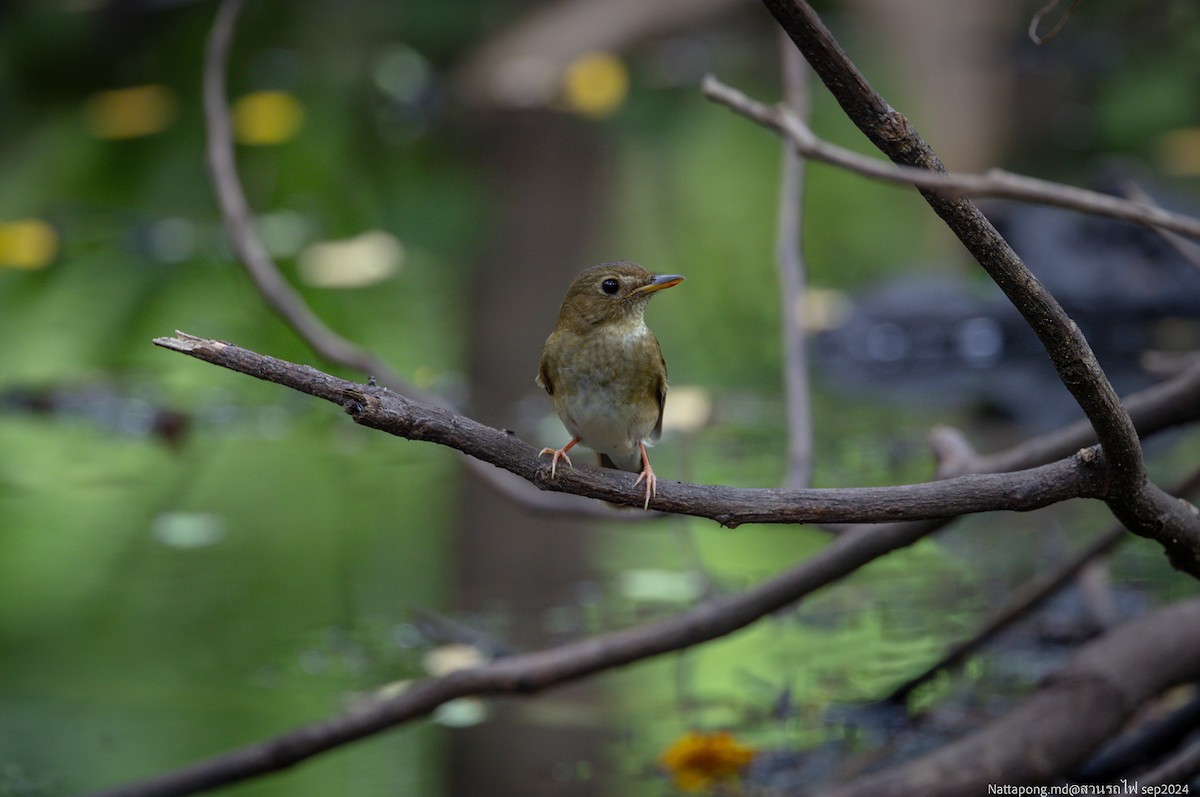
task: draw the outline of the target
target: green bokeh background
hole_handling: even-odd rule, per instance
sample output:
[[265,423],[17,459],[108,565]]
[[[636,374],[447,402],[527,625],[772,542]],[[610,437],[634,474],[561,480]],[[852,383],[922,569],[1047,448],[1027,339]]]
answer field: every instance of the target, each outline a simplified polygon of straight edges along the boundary
[[[62,252],[41,271],[0,270],[0,390],[76,395],[89,412],[32,413],[7,402],[0,423],[0,795],[59,795],[143,777],[343,711],[373,688],[420,675],[424,645],[407,621],[409,607],[451,607],[448,581],[460,470],[450,452],[353,427],[336,408],[154,348],[149,340],[179,328],[362,379],[322,363],[268,310],[230,255],[204,170],[199,86],[203,41],[216,4],[176,3],[107,18],[105,4],[11,4],[0,11],[0,221],[41,217],[59,232]],[[408,251],[402,272],[370,288],[341,291],[299,287],[329,326],[438,390],[464,383],[467,291],[495,216],[455,107],[398,138],[381,135],[370,71],[377,55],[400,43],[424,55],[440,80],[470,50],[531,6],[519,3],[251,2],[231,64],[230,94],[267,87],[294,92],[307,110],[300,136],[278,147],[239,148],[239,166],[256,212],[298,211],[317,224],[314,239],[345,238],[371,228],[391,231]],[[688,88],[656,88],[635,51],[629,58],[633,91],[615,115],[595,122],[615,156],[613,217],[594,246],[607,257],[634,257],[660,271],[687,273],[687,287],[650,311],[676,383],[704,388],[718,409],[712,426],[665,442],[655,454],[658,472],[702,482],[769,487],[782,479],[785,428],[779,382],[779,311],[773,257],[779,142]],[[600,757],[623,794],[663,794],[665,782],[652,772],[656,751],[688,727],[733,727],[762,749],[810,747],[842,731],[821,718],[825,704],[874,699],[934,659],[947,643],[970,633],[1004,586],[1039,569],[1046,532],[1068,545],[1109,521],[1087,506],[1021,519],[984,517],[963,525],[949,541],[925,541],[732,638],[605,676],[615,698],[602,719],[624,740]],[[594,553],[605,609],[595,631],[678,609],[695,595],[671,596],[672,574],[691,574],[716,591],[748,585],[821,548],[823,531],[755,526],[731,531],[682,519],[651,527],[616,526]],[[1188,3],[1173,3],[1158,37],[1129,35],[1120,56],[1085,73],[1098,124],[1090,148],[1060,154],[1013,146],[1012,163],[1078,182],[1094,154],[1115,149],[1151,158],[1163,128],[1195,124],[1200,19]],[[969,271],[915,194],[814,165],[808,179],[806,250],[815,286],[852,292],[912,263]],[[815,397],[817,486],[897,483],[929,476],[923,434],[933,423],[969,423],[966,411],[887,405],[875,397],[828,393],[820,383]],[[422,721],[235,790],[242,795],[410,794],[443,794],[446,728]],[[129,141],[98,141],[82,123],[82,104],[97,90],[148,82],[166,84],[179,98],[178,118],[163,134]],[[774,52],[761,19],[716,40],[710,66],[757,97],[776,97]],[[1115,577],[1160,599],[1190,590],[1150,546],[1129,546]],[[93,399],[111,394],[115,414],[170,408],[191,418],[181,446],[94,411]],[[186,259],[167,263],[145,246],[146,237],[162,219],[185,219],[195,242]],[[814,94],[817,132],[855,149],[867,150],[822,89]],[[1117,36],[1125,22],[1119,3],[1089,3],[1075,33]],[[912,97],[868,51],[861,64],[898,108]],[[631,598],[617,586],[633,571],[661,582],[665,598]],[[785,687],[803,709],[784,723],[760,718]],[[1168,474],[1188,459],[1174,448],[1160,468]],[[985,681],[987,664],[976,662],[968,677]],[[282,260],[283,271],[297,285],[294,259]]]

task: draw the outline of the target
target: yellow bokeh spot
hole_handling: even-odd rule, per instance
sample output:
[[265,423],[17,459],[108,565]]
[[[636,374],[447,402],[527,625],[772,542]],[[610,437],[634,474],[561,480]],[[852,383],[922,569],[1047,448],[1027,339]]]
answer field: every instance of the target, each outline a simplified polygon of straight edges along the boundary
[[750,764],[755,755],[754,749],[740,743],[727,731],[710,732],[690,732],[677,739],[659,756],[659,764],[671,774],[677,788],[692,792],[707,790],[719,784],[735,780],[743,769]]
[[303,107],[295,97],[287,93],[275,91],[261,91],[243,95],[233,105],[233,125],[236,138],[241,144],[256,145],[270,145],[282,143],[294,137],[303,122]]
[[1159,139],[1158,156],[1162,170],[1178,176],[1200,176],[1200,128],[1186,128],[1167,132]]
[[603,52],[594,52],[583,55],[568,66],[563,79],[563,99],[567,109],[586,116],[601,117],[611,114],[624,100],[628,93],[629,83],[629,74],[623,62],[613,55]]
[[175,120],[177,103],[174,93],[166,87],[156,84],[102,91],[91,96],[84,105],[84,122],[92,134],[103,139],[129,139],[153,135],[166,129]]
[[59,240],[55,229],[46,222],[36,219],[28,219],[4,223],[0,223],[0,267],[14,268],[32,270],[43,268],[50,264],[59,252]]

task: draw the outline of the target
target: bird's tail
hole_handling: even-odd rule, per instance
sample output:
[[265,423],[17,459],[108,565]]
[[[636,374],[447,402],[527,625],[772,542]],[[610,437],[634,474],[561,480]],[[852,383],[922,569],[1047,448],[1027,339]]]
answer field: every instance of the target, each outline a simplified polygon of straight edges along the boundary
[[619,461],[615,461],[611,456],[605,453],[597,453],[598,464],[603,467],[621,470],[634,473],[641,473],[643,469],[643,463],[639,452],[636,449],[632,454],[627,457],[623,457]]

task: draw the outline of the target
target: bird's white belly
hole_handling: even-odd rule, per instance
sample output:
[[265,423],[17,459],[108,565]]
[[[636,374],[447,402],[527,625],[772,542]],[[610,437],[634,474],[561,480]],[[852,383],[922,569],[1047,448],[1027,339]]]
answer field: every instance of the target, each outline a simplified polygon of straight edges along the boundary
[[596,451],[606,453],[616,461],[637,453],[637,443],[649,434],[652,427],[644,429],[634,428],[632,415],[626,405],[627,397],[605,385],[593,385],[562,397],[562,419],[569,432],[580,439],[583,444]]

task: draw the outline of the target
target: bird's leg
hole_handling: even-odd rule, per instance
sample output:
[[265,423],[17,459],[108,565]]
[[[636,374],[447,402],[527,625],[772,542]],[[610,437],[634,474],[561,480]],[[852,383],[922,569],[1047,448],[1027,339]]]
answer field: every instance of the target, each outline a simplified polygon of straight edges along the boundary
[[656,487],[657,479],[649,462],[648,455],[644,443],[639,442],[639,446],[643,464],[643,469],[634,483],[635,488],[644,478],[646,482],[646,487],[644,509],[648,510],[649,501],[656,493]]
[[556,475],[556,469],[557,463],[560,458],[566,461],[566,464],[573,469],[573,465],[567,453],[572,447],[580,441],[581,437],[575,436],[565,446],[560,449],[543,448],[539,453],[539,457],[548,454],[552,454],[552,471],[551,478],[554,479]]

